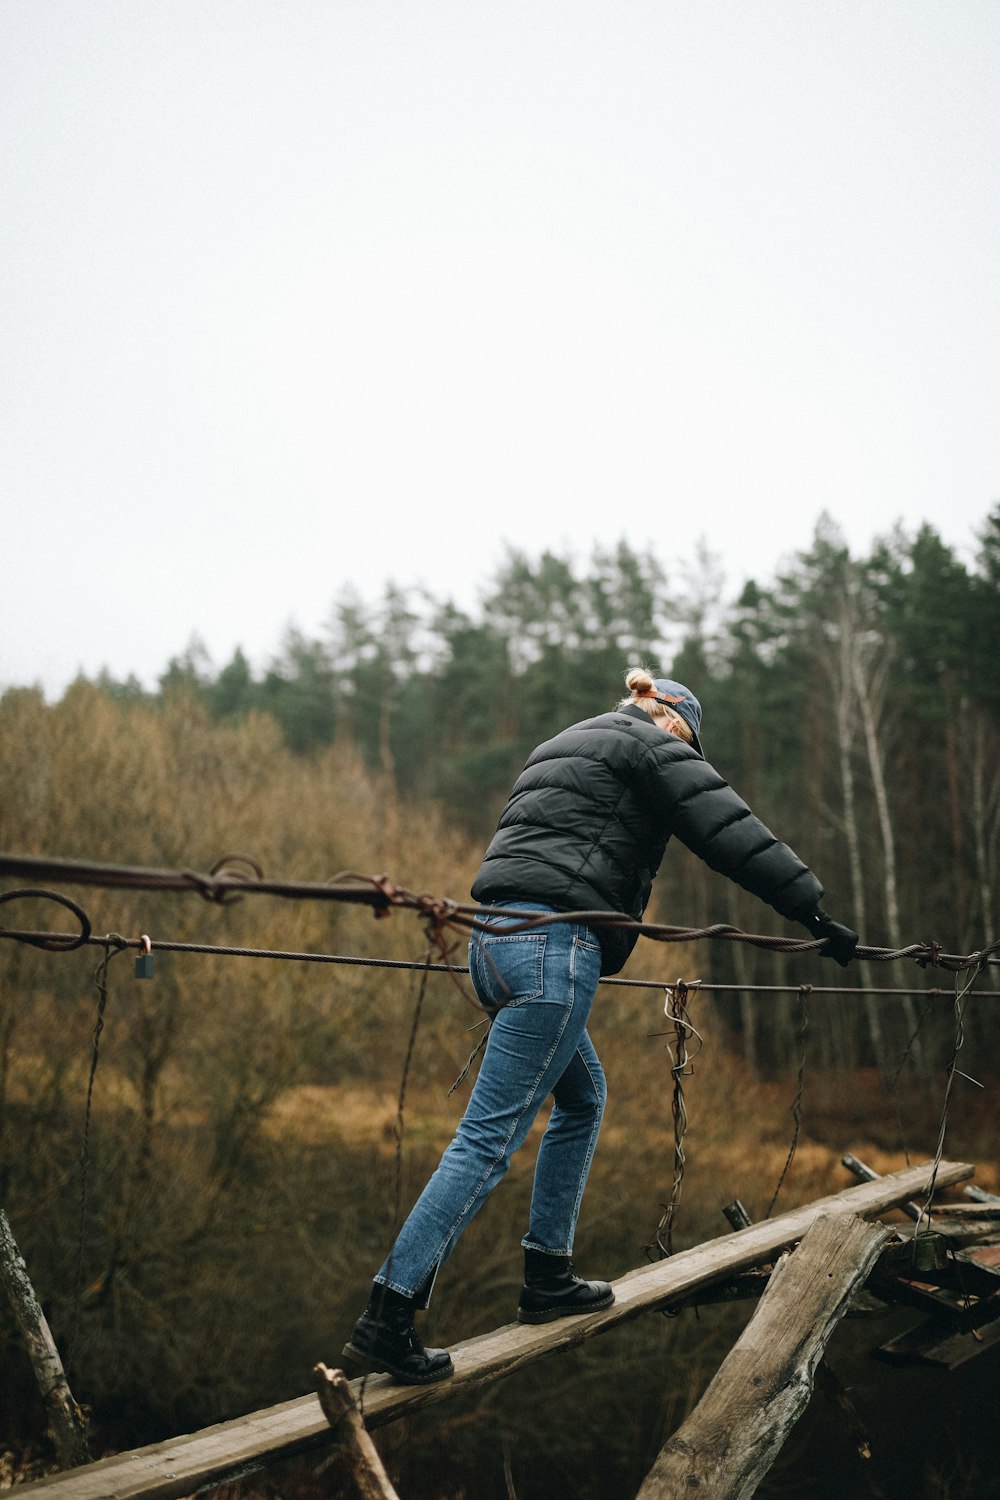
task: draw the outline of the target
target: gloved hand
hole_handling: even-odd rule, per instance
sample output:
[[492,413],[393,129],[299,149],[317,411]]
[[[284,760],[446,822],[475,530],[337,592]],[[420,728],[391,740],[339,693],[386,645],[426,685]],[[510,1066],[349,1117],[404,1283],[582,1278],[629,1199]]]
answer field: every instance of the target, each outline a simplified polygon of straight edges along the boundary
[[840,966],[846,968],[854,956],[859,937],[857,933],[834,920],[828,913],[817,907],[811,912],[800,919],[812,937],[826,939],[824,947],[819,950],[820,956],[833,958]]

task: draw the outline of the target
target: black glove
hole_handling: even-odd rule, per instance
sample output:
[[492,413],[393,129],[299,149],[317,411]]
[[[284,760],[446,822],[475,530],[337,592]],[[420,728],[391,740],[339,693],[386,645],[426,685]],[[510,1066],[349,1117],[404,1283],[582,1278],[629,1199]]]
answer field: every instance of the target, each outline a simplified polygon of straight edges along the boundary
[[813,937],[826,939],[823,948],[819,949],[820,956],[833,958],[840,966],[846,968],[854,956],[858,940],[858,934],[849,928],[835,921],[828,913],[817,907],[813,911],[799,919]]

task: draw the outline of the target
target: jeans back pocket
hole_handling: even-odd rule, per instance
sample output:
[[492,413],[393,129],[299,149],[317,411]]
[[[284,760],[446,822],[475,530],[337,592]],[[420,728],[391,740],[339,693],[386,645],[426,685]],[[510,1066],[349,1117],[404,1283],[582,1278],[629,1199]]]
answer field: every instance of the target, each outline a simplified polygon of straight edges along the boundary
[[470,946],[470,971],[474,986],[481,1001],[494,1010],[509,1006],[517,1006],[542,995],[545,946],[548,935],[542,931],[528,933],[490,935],[476,934]]

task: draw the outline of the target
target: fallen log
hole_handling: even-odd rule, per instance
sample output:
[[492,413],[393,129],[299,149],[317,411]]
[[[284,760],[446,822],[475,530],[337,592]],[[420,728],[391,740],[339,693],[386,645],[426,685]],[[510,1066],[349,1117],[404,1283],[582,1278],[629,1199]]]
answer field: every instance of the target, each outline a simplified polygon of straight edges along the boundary
[[834,1328],[845,1313],[855,1288],[865,1280],[891,1230],[881,1224],[872,1225],[854,1216],[828,1215],[815,1220],[794,1252],[781,1258],[750,1322],[682,1427],[668,1440],[638,1494],[637,1500],[674,1500],[697,1489],[717,1500],[740,1500],[754,1493],[811,1396],[816,1368]]

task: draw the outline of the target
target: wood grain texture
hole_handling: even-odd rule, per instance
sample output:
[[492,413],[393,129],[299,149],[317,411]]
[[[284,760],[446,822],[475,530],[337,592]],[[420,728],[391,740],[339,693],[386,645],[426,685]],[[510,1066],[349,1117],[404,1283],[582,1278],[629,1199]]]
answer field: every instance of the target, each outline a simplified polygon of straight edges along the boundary
[[[839,1213],[869,1218],[927,1190],[931,1163],[925,1163],[846,1189],[775,1218],[678,1253],[670,1259],[636,1269],[615,1282],[616,1302],[605,1310],[544,1325],[512,1324],[452,1347],[455,1375],[431,1386],[397,1386],[386,1375],[368,1378],[360,1403],[369,1430],[502,1377],[557,1350],[584,1342],[647,1310],[667,1305],[691,1290],[773,1258],[782,1247],[798,1240],[822,1214]],[[21,1487],[22,1492],[46,1489],[72,1500],[131,1500],[135,1497],[174,1500],[245,1466],[283,1459],[330,1444],[330,1429],[313,1394],[187,1435],[105,1459],[67,1477],[57,1476]],[[971,1164],[942,1162],[937,1173],[938,1188],[973,1176]],[[358,1400],[360,1381],[351,1383]]]
[[829,1214],[814,1221],[793,1253],[781,1258],[751,1320],[687,1420],[667,1442],[639,1492],[637,1500],[672,1500],[698,1491],[719,1500],[740,1500],[753,1494],[809,1401],[819,1360],[856,1287],[865,1280],[891,1230],[851,1215]]

